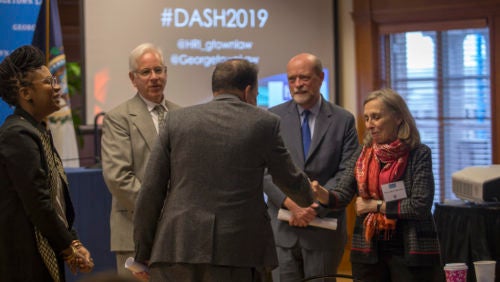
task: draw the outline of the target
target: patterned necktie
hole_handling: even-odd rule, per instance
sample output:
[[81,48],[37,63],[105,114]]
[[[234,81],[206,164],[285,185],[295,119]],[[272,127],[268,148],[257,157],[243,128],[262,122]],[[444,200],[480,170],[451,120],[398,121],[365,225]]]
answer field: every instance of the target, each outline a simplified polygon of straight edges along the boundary
[[303,120],[301,128],[302,126],[302,142],[303,146],[304,160],[307,159],[308,154],[311,141],[311,133],[309,125],[308,119],[310,112],[309,110],[304,110],[302,114],[304,115]]
[[[52,203],[55,206],[57,191],[56,191],[59,179],[59,177],[65,177],[62,164],[59,158],[54,155],[55,153],[50,138],[49,132],[40,130],[40,137],[42,141],[44,153],[47,163],[48,169],[47,174],[48,178],[48,182]],[[60,282],[60,272],[57,260],[57,256],[45,237],[42,234],[39,229],[35,227],[35,232],[38,249],[45,264],[51,276],[55,282]],[[65,218],[64,214],[59,217]]]
[[160,105],[156,105],[154,108],[155,113],[157,114],[158,122],[158,133],[160,130],[163,126],[165,118],[165,109],[164,107]]

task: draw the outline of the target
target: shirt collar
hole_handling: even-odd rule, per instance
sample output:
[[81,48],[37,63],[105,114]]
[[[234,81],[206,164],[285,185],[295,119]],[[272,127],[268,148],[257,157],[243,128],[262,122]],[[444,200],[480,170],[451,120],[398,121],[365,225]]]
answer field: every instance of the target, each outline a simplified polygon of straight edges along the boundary
[[[139,96],[145,103],[149,112],[152,112],[154,109],[158,104],[156,103],[150,101],[146,99],[141,95],[139,93]],[[168,109],[165,104],[165,98],[163,98],[163,99],[159,104],[165,108],[165,110],[169,110]]]
[[[314,116],[318,116],[320,109],[322,101],[322,98],[320,93],[320,97],[315,105],[310,109],[309,110],[313,115]],[[297,108],[300,116],[302,115],[305,109],[304,108],[297,104]]]

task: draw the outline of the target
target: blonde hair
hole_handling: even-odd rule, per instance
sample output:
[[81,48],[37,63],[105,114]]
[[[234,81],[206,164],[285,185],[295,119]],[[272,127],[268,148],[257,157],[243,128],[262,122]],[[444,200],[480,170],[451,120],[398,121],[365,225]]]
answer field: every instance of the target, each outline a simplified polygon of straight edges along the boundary
[[[412,149],[421,143],[419,131],[418,130],[414,119],[404,99],[397,93],[393,90],[388,88],[376,90],[368,95],[363,104],[364,105],[373,100],[377,99],[383,103],[395,116],[401,118],[402,121],[398,129],[397,138],[408,145]],[[366,131],[363,142],[366,146],[372,144],[372,138],[368,131]]]

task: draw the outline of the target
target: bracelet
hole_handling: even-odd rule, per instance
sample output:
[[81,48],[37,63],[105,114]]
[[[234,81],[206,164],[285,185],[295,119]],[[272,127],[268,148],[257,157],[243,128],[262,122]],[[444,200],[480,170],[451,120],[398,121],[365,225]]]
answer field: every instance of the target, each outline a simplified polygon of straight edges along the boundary
[[76,249],[78,249],[83,246],[83,245],[80,240],[74,240],[71,242],[71,246],[72,246]]
[[61,252],[62,255],[64,260],[66,261],[70,261],[76,258],[77,250],[73,245],[70,245],[69,247]]
[[381,200],[377,200],[377,212],[381,212],[380,211],[383,201]]
[[329,208],[329,205],[327,204],[323,204],[322,202],[318,201],[316,202],[319,203],[320,206],[324,208]]

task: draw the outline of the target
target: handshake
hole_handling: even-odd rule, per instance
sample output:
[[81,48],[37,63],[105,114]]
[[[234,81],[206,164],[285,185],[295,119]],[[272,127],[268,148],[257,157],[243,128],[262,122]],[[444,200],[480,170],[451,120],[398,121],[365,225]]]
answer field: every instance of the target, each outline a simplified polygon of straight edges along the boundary
[[311,189],[312,189],[315,201],[317,201],[322,204],[324,205],[328,205],[329,201],[329,191],[319,184],[318,181],[314,180],[315,181],[310,182]]
[[[356,210],[356,214],[359,216],[368,213],[381,213],[379,212],[385,213],[386,209],[386,205],[385,201],[379,199],[371,198],[365,198],[358,196],[355,201],[354,206]],[[328,206],[329,202],[329,191],[323,187],[316,181],[312,181],[310,184],[313,194],[315,202],[309,207],[315,207],[317,201],[322,205]]]
[[278,219],[289,222],[289,226],[302,227],[312,226],[329,229],[336,230],[337,226],[337,219],[333,218],[318,218],[317,209],[319,206],[318,202],[323,205],[328,205],[329,199],[329,191],[323,187],[316,181],[309,182],[313,194],[314,202],[308,206],[300,206],[291,199],[287,197],[283,203],[283,205],[287,209],[280,209],[278,213]]
[[79,271],[83,273],[87,273],[93,270],[94,264],[89,252],[83,245],[79,240],[73,240],[69,247],[62,251],[62,255],[64,260],[68,265],[72,273],[75,274]]

